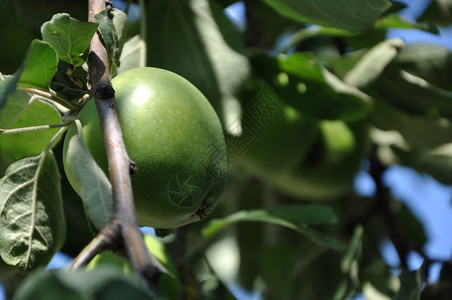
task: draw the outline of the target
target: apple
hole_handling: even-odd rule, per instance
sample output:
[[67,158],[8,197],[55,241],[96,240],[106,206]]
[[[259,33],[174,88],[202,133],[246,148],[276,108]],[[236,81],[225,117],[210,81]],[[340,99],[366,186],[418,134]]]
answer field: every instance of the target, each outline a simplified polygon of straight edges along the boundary
[[[158,68],[144,67],[129,70],[118,75],[111,81],[115,90],[116,106],[126,147],[130,157],[136,164],[138,168],[137,172],[131,176],[134,199],[139,225],[158,228],[172,228],[184,225],[204,218],[214,207],[225,186],[227,172],[226,149],[223,132],[218,116],[208,101],[198,89],[184,78],[172,72]],[[102,134],[94,101],[89,101],[79,113],[78,118],[83,126],[83,136],[87,146],[98,165],[108,174],[108,168]],[[66,154],[70,138],[78,133],[74,123],[68,130],[65,140],[63,154],[65,172],[73,188],[80,194],[80,185],[72,174],[71,163]]]

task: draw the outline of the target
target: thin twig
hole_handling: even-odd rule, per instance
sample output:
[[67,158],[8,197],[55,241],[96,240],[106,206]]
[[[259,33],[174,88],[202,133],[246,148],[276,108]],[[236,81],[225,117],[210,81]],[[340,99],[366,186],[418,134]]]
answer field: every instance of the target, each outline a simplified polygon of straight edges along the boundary
[[81,267],[89,263],[94,257],[96,255],[105,250],[110,249],[116,248],[120,243],[120,228],[118,223],[113,220],[108,225],[104,227],[101,231],[90,243],[74,260],[70,267],[72,269],[76,269]]
[[29,92],[42,97],[53,101],[69,109],[73,110],[77,110],[81,109],[82,106],[71,102],[60,98],[48,92],[43,91],[38,89],[28,88],[19,88],[19,89],[24,91]]
[[42,125],[26,127],[19,128],[5,129],[0,129],[0,135],[13,134],[35,131],[45,130],[69,126],[70,123],[73,123],[71,122],[64,122],[62,123],[46,125]]

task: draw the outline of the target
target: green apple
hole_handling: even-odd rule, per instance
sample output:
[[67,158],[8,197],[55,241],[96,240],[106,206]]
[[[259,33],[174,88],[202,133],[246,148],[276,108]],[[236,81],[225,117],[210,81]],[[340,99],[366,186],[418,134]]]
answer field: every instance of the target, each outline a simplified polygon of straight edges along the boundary
[[[224,189],[227,174],[226,149],[222,128],[218,117],[210,104],[200,91],[187,80],[176,74],[162,69],[146,67],[128,70],[114,78],[112,82],[115,92],[117,109],[125,142],[130,158],[136,163],[138,170],[132,177],[132,187],[139,225],[160,228],[173,228],[199,220],[208,214],[216,204],[218,198]],[[107,160],[101,131],[94,101],[90,101],[80,112],[78,116],[83,126],[83,136],[87,146],[99,166],[108,174]],[[72,174],[71,163],[66,154],[70,138],[78,132],[74,123],[69,129],[65,139],[63,158],[66,175],[76,191],[80,194],[80,185]]]

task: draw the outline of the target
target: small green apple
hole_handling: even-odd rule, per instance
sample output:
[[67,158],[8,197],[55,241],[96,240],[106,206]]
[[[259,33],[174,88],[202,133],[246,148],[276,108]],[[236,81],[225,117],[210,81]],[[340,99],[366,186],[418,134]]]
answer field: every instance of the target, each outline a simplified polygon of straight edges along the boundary
[[[187,80],[176,74],[162,69],[147,67],[132,69],[120,74],[113,79],[112,84],[116,92],[116,105],[127,150],[131,159],[136,163],[138,170],[131,178],[134,198],[139,225],[160,228],[173,228],[199,220],[208,214],[216,204],[218,198],[224,189],[227,171],[226,158],[226,148],[222,128],[218,117],[210,104],[200,91]],[[107,160],[100,126],[94,101],[90,101],[80,112],[78,117],[83,125],[83,135],[88,148],[99,166],[108,174]],[[80,187],[71,170],[71,162],[66,154],[70,138],[78,132],[74,123],[69,129],[65,139],[63,158],[66,175],[76,191],[80,194]]]

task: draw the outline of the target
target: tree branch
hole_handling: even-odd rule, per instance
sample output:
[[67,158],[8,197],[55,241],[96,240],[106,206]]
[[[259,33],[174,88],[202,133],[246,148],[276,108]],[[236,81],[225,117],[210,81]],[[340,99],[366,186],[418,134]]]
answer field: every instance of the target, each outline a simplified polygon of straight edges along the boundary
[[[114,92],[108,67],[108,54],[97,32],[91,41],[88,61],[89,75],[101,126],[107,155],[115,209],[114,220],[106,226],[114,228],[104,228],[95,239],[99,241],[82,253],[80,259],[75,262],[76,266],[82,265],[104,248],[105,239],[115,239],[106,235],[107,232],[115,232],[121,236],[130,261],[135,270],[140,273],[151,283],[155,283],[162,271],[162,267],[149,252],[139,231],[133,198],[130,171],[134,166],[127,153],[115,105]],[[89,7],[88,20],[93,22],[95,15],[105,9],[105,0],[89,0]],[[119,230],[115,230],[114,226],[118,226]]]
[[389,190],[384,185],[382,181],[382,176],[386,168],[380,161],[377,155],[377,146],[374,145],[369,159],[370,163],[370,168],[369,172],[375,183],[376,184],[375,205],[376,210],[381,214],[386,224],[390,239],[394,245],[399,257],[402,268],[407,269],[407,257],[409,252],[412,248],[411,244],[406,237],[398,221],[391,210],[391,202]]

